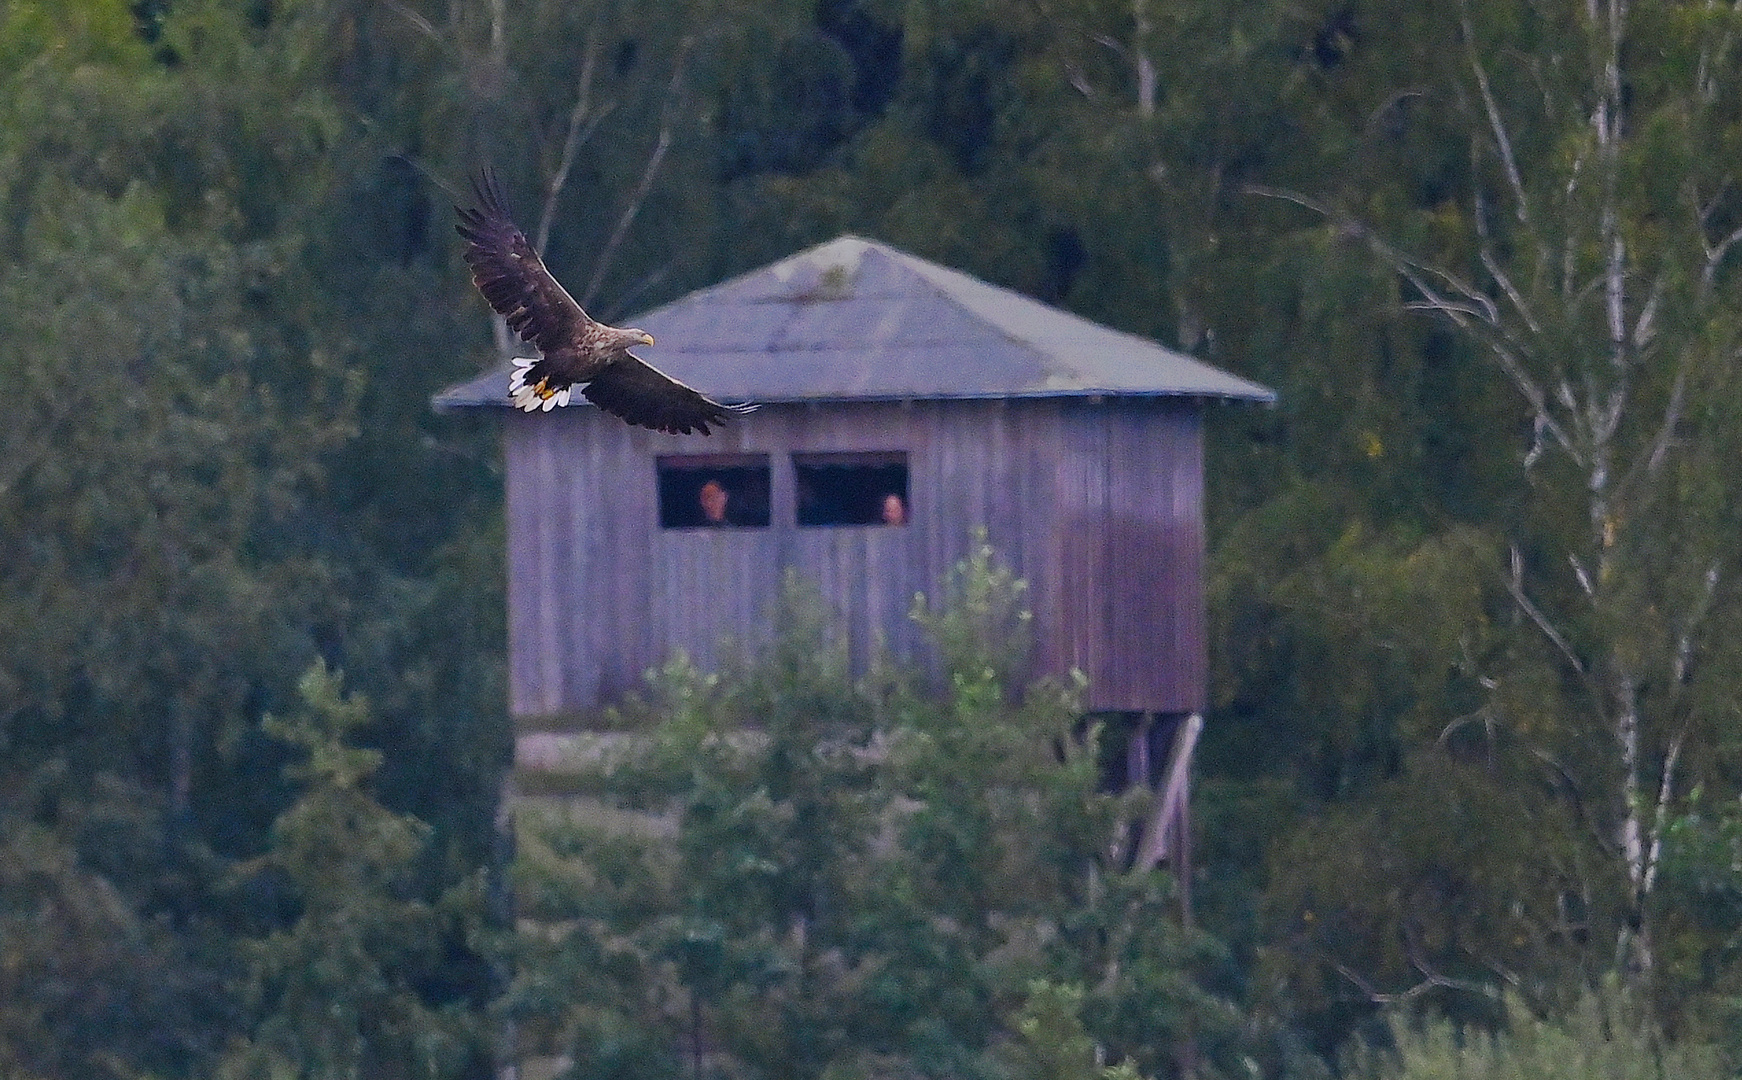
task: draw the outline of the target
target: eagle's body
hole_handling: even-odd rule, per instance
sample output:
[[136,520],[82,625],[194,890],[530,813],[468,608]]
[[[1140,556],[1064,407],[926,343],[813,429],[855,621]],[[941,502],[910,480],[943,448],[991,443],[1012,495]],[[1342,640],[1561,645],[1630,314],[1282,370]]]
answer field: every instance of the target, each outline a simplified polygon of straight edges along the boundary
[[654,344],[652,336],[639,329],[616,329],[593,320],[553,277],[509,215],[493,176],[487,171],[474,180],[477,208],[456,208],[460,218],[457,230],[467,242],[464,256],[478,290],[513,331],[539,351],[540,356],[516,358],[508,389],[514,405],[527,412],[567,405],[575,387],[594,404],[630,423],[673,434],[709,433],[710,426],[749,409],[745,406],[724,406],[658,371],[628,351],[633,346]]

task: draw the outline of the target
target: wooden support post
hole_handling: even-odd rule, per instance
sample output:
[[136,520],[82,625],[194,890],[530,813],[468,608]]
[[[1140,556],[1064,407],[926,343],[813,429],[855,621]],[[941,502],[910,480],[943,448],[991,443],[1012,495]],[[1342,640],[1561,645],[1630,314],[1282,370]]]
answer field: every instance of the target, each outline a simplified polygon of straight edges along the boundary
[[1192,714],[1179,728],[1173,741],[1166,784],[1155,800],[1153,811],[1134,864],[1139,871],[1150,871],[1166,860],[1172,864],[1180,887],[1183,920],[1190,922],[1190,880],[1189,781],[1191,760],[1204,722],[1199,714]]

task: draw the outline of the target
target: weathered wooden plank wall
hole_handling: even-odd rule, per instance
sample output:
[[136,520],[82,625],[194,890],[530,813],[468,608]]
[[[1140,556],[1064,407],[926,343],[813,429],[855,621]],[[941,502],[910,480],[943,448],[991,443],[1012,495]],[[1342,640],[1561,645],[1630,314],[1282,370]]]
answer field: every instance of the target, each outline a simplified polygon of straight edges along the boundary
[[[920,635],[907,616],[915,591],[932,591],[969,548],[974,527],[982,524],[1003,559],[1032,584],[1040,671],[1084,670],[1091,678],[1090,708],[1189,712],[1203,707],[1204,656],[1201,422],[1198,404],[1187,399],[1057,399],[770,405],[710,438],[661,436],[629,428],[589,407],[509,417],[506,434],[511,708],[517,716],[539,716],[593,707],[640,685],[642,673],[681,646],[705,666],[718,662],[723,639],[759,643],[785,567],[796,567],[846,613],[852,652],[861,665],[879,640],[904,655],[916,655]],[[909,465],[910,520],[907,526],[796,527],[792,453],[905,450]],[[772,517],[770,528],[660,529],[655,455],[766,453],[771,471]]]

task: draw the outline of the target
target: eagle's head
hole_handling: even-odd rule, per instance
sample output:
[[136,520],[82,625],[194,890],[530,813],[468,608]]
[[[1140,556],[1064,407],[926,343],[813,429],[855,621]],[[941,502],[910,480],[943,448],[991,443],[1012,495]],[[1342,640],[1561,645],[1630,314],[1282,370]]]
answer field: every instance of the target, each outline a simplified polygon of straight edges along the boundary
[[615,336],[614,347],[620,349],[627,349],[638,346],[651,346],[655,343],[653,336],[645,331],[640,329],[629,328],[614,331]]

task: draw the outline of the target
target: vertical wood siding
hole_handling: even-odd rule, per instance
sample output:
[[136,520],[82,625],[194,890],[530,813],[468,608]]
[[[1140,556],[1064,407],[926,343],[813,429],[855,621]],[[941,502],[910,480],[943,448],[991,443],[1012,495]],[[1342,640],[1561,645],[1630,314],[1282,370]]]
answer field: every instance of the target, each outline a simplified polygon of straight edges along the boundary
[[[590,407],[508,417],[506,434],[511,708],[519,716],[547,715],[592,707],[641,686],[642,674],[681,647],[706,668],[720,662],[725,641],[754,645],[768,636],[767,615],[788,566],[810,578],[845,615],[852,653],[861,666],[879,641],[902,655],[917,656],[920,635],[907,616],[915,592],[931,592],[969,548],[974,527],[983,525],[1001,557],[1031,583],[1039,672],[1080,668],[1090,677],[1090,708],[1171,711],[1202,709],[1205,673],[1200,413],[1195,402],[1177,399],[1043,400],[772,405],[708,438],[662,436],[630,428]],[[910,518],[907,526],[796,527],[792,453],[905,450],[909,466]],[[772,525],[765,529],[660,529],[655,455],[766,452],[771,467]]]

